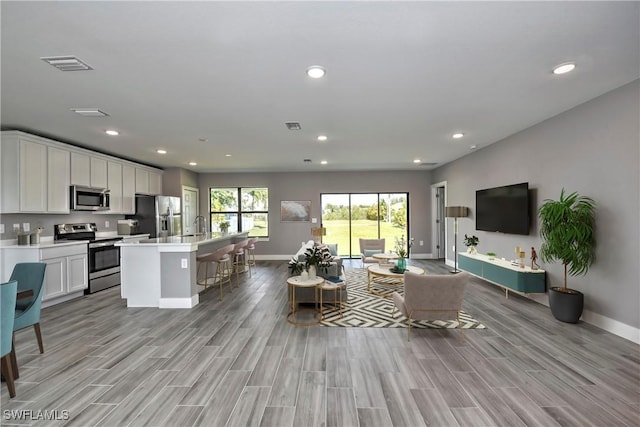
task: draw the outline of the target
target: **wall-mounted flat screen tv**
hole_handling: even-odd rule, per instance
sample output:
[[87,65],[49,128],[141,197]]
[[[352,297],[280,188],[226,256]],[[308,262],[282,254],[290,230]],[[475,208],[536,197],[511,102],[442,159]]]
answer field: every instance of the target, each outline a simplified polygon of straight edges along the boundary
[[505,186],[485,189],[476,191],[476,230],[488,231],[515,234],[528,235],[530,222],[529,215],[529,199],[528,182]]

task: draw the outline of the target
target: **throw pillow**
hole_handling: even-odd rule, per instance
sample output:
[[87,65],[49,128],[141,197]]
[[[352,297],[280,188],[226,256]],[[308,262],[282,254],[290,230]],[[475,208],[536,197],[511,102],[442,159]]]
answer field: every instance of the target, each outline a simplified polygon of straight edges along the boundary
[[374,254],[381,253],[383,252],[380,250],[364,250],[364,253],[365,257],[370,257]]
[[333,256],[337,256],[338,255],[337,250],[337,244],[328,244],[326,245],[329,250],[331,255]]

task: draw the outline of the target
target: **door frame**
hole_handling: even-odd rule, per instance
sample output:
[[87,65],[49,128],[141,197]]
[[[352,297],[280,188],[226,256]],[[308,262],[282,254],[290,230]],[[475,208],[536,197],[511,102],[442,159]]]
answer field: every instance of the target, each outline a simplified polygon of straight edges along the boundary
[[[446,217],[442,218],[444,225],[444,240],[442,252],[438,251],[438,236],[440,232],[437,215],[439,203],[444,209],[447,205],[447,181],[442,181],[431,185],[431,200],[432,222],[432,258],[437,259],[440,253],[444,255],[445,263],[447,259],[448,235],[448,229],[446,225]],[[444,199],[440,200],[438,196],[438,188],[444,188]]]

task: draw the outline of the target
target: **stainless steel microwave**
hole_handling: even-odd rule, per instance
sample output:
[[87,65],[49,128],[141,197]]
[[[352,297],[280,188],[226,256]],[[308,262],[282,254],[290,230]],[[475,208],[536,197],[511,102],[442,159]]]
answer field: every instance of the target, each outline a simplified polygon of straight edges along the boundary
[[70,194],[71,210],[80,211],[101,211],[110,209],[110,190],[102,188],[94,188],[74,185],[70,187]]

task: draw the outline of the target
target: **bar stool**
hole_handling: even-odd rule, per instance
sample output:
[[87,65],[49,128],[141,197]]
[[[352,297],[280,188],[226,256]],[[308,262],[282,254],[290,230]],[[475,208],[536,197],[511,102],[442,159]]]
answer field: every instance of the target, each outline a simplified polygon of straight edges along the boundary
[[[239,285],[239,272],[246,272],[246,262],[245,249],[248,244],[248,239],[242,241],[237,243],[234,245],[233,256],[234,256],[233,265],[236,275],[237,285]],[[250,265],[249,271],[251,275]],[[242,265],[242,270],[239,269]]]
[[[214,285],[219,285],[220,289],[220,301],[223,297],[223,287],[224,283],[229,283],[230,291],[232,290],[231,277],[231,272],[228,263],[231,260],[228,252],[228,247],[222,247],[212,253],[208,253],[197,256],[197,260],[198,264],[197,269],[197,276],[203,263],[205,266],[205,275],[203,280],[197,280],[197,284],[204,286],[205,290],[206,290],[209,284]],[[216,263],[216,268],[213,276],[209,276],[209,265],[212,261]],[[208,282],[212,279],[211,283]]]
[[246,248],[247,250],[247,264],[250,268],[252,266],[256,267],[255,254],[255,244],[258,240],[258,238],[252,238],[248,240],[248,244]]

